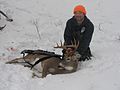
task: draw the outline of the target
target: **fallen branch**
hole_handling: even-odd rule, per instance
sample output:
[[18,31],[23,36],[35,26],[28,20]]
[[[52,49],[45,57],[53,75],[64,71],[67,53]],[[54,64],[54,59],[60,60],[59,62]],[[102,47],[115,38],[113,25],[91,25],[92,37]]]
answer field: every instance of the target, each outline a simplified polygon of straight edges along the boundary
[[0,27],[1,32],[6,26],[5,24],[3,27]]

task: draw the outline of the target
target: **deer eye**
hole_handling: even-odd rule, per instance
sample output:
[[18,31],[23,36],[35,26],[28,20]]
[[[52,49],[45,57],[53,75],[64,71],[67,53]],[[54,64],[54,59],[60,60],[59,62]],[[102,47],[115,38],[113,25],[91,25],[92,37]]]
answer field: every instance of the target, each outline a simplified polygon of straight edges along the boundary
[[66,60],[71,60],[69,58]]

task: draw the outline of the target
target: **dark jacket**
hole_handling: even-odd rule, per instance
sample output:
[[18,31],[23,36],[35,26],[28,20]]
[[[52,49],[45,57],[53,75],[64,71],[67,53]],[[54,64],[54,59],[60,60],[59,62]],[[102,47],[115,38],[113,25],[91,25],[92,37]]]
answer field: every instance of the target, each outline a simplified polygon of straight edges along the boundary
[[92,22],[85,16],[84,20],[81,25],[78,25],[78,24],[75,18],[74,19],[74,15],[72,18],[68,20],[66,26],[65,30],[64,35],[65,44],[70,45],[72,40],[73,43],[74,41],[74,39],[80,43],[78,49],[77,50],[81,55],[85,53],[89,47],[92,37],[94,29],[94,26]]

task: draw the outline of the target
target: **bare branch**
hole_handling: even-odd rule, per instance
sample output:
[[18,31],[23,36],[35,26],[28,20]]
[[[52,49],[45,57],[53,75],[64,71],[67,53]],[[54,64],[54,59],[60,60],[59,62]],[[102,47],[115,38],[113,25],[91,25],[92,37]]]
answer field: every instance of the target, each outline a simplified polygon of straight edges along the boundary
[[33,25],[35,25],[37,31],[38,37],[39,35],[39,40],[41,40],[41,37],[38,26],[38,22],[37,19],[33,21]]
[[99,23],[99,26],[98,27],[101,32],[102,30],[102,26],[100,26],[104,23]]

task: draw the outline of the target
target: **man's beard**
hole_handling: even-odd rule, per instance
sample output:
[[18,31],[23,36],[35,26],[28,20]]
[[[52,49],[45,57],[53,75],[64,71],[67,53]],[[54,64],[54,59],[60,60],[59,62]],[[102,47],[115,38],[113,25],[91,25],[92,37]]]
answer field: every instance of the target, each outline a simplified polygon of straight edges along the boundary
[[75,17],[75,18],[78,23],[82,23],[84,21],[84,17]]

